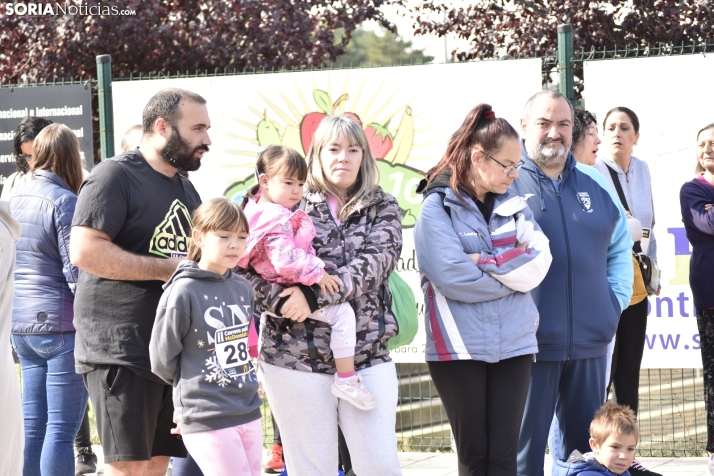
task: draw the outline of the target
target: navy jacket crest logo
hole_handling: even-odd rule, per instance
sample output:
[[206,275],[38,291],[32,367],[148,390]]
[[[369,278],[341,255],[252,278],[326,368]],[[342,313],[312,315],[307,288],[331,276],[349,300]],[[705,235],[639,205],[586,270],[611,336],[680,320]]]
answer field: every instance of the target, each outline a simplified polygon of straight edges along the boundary
[[591,202],[589,194],[586,192],[581,192],[577,193],[577,198],[583,207],[584,211],[588,212],[589,213],[593,211],[591,208]]

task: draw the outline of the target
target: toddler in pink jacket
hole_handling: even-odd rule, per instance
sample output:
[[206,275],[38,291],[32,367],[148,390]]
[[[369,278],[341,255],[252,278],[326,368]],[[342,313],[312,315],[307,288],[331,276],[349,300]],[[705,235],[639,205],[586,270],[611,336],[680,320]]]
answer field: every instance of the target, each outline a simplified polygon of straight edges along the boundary
[[[245,251],[237,266],[244,268],[251,267],[266,280],[287,286],[299,283],[307,286],[318,285],[323,292],[335,293],[342,283],[339,279],[325,272],[323,261],[316,257],[312,242],[317,233],[309,216],[302,210],[291,211],[302,199],[304,182],[307,175],[307,163],[294,149],[273,145],[261,153],[256,164],[257,185],[249,191],[243,204],[250,231]],[[356,340],[356,320],[354,311],[348,302],[325,307],[314,312],[309,318],[328,323],[332,329],[330,346],[338,370],[333,380],[332,393],[339,398],[343,398],[361,410],[370,410],[376,406],[376,401],[364,386],[354,370],[354,360]]]

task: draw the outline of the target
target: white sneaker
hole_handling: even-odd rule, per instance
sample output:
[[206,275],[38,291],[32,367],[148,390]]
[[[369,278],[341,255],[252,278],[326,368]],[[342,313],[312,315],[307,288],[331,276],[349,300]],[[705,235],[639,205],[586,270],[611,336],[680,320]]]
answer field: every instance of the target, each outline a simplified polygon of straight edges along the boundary
[[712,454],[709,458],[708,465],[708,469],[707,476],[714,476],[714,454]]
[[344,399],[354,406],[361,410],[372,410],[377,404],[376,400],[370,392],[365,387],[360,376],[356,374],[348,380],[344,382],[340,382],[338,375],[335,373],[331,389],[332,394],[339,398]]

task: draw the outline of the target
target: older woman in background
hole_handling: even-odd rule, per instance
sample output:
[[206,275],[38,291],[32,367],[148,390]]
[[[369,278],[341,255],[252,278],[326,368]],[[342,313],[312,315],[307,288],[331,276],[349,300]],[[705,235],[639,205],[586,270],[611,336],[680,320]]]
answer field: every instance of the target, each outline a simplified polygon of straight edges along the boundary
[[705,399],[706,403],[707,437],[706,449],[711,454],[708,465],[709,474],[714,474],[714,289],[714,283],[711,278],[714,265],[714,124],[709,124],[697,133],[697,152],[696,177],[682,186],[680,194],[681,213],[687,237],[692,246],[689,280],[693,296],[701,345]]

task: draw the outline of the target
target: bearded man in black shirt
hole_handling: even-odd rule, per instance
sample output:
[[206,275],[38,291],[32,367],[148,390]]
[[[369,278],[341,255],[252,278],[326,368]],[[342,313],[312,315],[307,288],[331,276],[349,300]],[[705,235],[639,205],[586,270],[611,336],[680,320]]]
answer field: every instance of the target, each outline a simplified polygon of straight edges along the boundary
[[77,373],[82,373],[96,412],[98,433],[103,447],[106,476],[118,474],[152,476],[165,475],[170,456],[186,457],[186,450],[178,436],[170,433],[173,423],[172,389],[150,372],[149,342],[163,283],[168,280],[187,251],[191,233],[191,214],[201,203],[200,197],[191,183],[176,172],[180,169],[190,171],[198,169],[211,141],[208,134],[210,123],[205,98],[183,89],[163,89],[150,99],[143,111],[143,137],[139,148],[104,161],[95,167],[81,188],[74,217],[70,243],[71,260],[80,270],[75,302],[74,324],[77,331],[75,353]]

